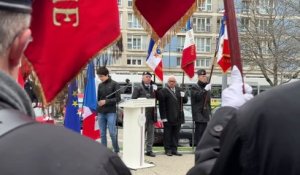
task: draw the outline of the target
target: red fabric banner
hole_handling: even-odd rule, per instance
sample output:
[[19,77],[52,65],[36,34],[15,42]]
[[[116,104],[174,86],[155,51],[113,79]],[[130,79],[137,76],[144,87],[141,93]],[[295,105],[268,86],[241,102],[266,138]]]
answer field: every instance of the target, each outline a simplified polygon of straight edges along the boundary
[[167,32],[171,30],[176,32],[185,26],[186,22],[192,14],[196,9],[196,0],[134,0],[134,10],[141,22],[145,29],[151,34],[153,39],[156,41],[160,38],[160,39],[164,40],[163,38]]
[[88,61],[100,51],[104,49],[118,39],[120,35],[119,16],[118,8],[116,0],[99,0],[95,1],[73,0],[64,0],[50,1],[38,0],[33,3],[33,15],[31,27],[33,38],[33,42],[31,42],[25,53],[32,65],[41,85],[46,102],[51,102],[56,96],[86,65]]

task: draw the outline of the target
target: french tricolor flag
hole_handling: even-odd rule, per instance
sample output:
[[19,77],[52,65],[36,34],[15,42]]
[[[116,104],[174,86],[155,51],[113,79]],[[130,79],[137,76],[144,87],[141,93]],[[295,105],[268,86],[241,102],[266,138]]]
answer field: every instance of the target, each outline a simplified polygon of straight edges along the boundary
[[226,17],[224,16],[221,22],[222,23],[221,26],[219,36],[217,57],[217,62],[221,68],[223,72],[225,72],[231,67],[230,50],[229,45],[229,41],[228,37],[226,21]]
[[162,55],[161,50],[159,44],[159,40],[156,44],[155,41],[152,39],[151,38],[149,45],[148,52],[148,56],[146,60],[146,64],[152,69],[154,73],[160,80],[161,81],[163,81],[163,70],[162,59]]
[[99,138],[100,138],[100,134],[99,127],[96,120],[97,118],[96,112],[97,104],[96,95],[95,78],[95,74],[94,65],[93,61],[91,61],[88,66],[87,73],[87,84],[85,88],[83,104],[83,129],[82,134],[95,140]]
[[196,59],[196,50],[194,36],[193,29],[190,20],[188,20],[187,25],[187,33],[186,31],[184,46],[183,50],[181,63],[181,67],[186,74],[191,78],[193,78],[194,74],[194,63]]

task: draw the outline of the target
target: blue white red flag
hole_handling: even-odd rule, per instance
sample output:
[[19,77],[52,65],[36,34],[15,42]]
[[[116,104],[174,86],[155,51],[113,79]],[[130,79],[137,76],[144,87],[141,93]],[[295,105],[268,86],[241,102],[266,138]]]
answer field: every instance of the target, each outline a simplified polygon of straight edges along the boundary
[[221,68],[223,72],[225,72],[231,67],[230,52],[228,35],[227,30],[226,20],[226,16],[223,16],[221,23],[221,27],[220,29],[218,45],[217,51],[217,62]]
[[184,46],[182,54],[181,67],[186,74],[191,78],[193,78],[194,74],[194,63],[196,60],[196,50],[194,36],[192,25],[190,21],[191,20],[188,20],[187,25],[187,33],[186,31]]
[[85,88],[83,104],[83,135],[84,135],[91,138],[95,140],[99,138],[100,138],[100,134],[99,127],[97,123],[97,117],[96,112],[97,104],[96,95],[95,78],[95,74],[94,65],[93,61],[91,61],[88,66],[87,73],[87,84]]
[[161,81],[163,81],[163,68],[162,59],[162,55],[160,47],[159,40],[156,44],[155,41],[152,39],[151,38],[149,45],[148,51],[148,55],[146,60],[146,64],[151,68],[154,73],[160,80]]
[[70,129],[76,132],[80,133],[80,121],[78,109],[79,109],[78,102],[78,92],[77,81],[75,80],[73,80],[69,86],[68,91],[68,98],[66,108],[66,110],[64,124],[65,127]]

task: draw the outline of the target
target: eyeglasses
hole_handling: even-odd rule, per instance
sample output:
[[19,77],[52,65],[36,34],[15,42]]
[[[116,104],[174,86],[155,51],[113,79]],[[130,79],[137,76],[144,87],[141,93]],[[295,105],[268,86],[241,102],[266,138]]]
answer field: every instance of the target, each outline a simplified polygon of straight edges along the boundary
[[170,80],[167,82],[175,82],[177,81]]

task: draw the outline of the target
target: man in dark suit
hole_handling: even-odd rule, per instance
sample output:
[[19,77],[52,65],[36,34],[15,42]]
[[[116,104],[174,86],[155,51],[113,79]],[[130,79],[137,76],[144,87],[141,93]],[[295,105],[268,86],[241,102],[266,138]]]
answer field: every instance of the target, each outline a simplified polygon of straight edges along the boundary
[[168,86],[159,91],[159,101],[160,117],[164,124],[164,142],[165,154],[169,156],[175,155],[177,156],[181,156],[182,154],[177,151],[178,141],[179,137],[179,133],[181,126],[182,123],[184,123],[184,119],[183,104],[188,102],[186,101],[188,101],[187,97],[183,91],[180,87],[176,86],[177,82],[174,76],[170,76],[168,79]]
[[[132,96],[132,99],[143,98],[156,98],[156,92],[157,88],[156,84],[153,83],[151,79],[153,75],[149,72],[143,72],[142,76],[142,83],[134,88]],[[146,153],[145,155],[152,157],[156,156],[154,152],[153,153],[152,148],[154,141],[154,127],[153,123],[157,121],[157,116],[155,110],[157,109],[153,107],[149,107],[147,108],[146,109],[146,121],[145,125],[146,137],[146,144],[145,142],[146,148]]]
[[31,175],[64,175],[68,174],[77,175],[95,175],[108,174],[112,175],[131,174],[128,169],[117,155],[98,143],[91,140],[60,126],[41,124],[34,121],[34,114],[30,100],[26,93],[16,82],[20,63],[23,52],[31,37],[31,32],[29,28],[29,24],[31,16],[31,0],[0,0],[0,83],[0,155],[0,174],[3,175],[9,174],[14,175],[22,174]]

